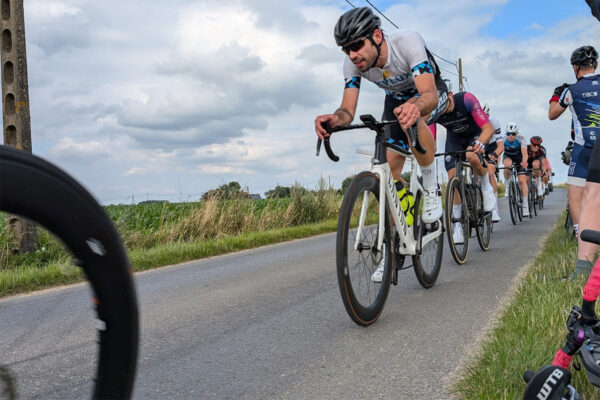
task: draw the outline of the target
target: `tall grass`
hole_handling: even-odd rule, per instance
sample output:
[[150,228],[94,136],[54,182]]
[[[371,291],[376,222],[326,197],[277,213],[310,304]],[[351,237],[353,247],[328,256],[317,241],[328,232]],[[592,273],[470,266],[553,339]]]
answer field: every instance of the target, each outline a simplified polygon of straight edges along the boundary
[[[293,186],[290,198],[253,200],[240,196],[228,199],[212,198],[203,202],[175,204],[166,203],[108,206],[104,209],[115,225],[130,256],[134,270],[144,269],[266,244],[335,230],[335,224],[329,223],[336,219],[342,198],[336,191],[322,184],[317,190],[308,190],[298,185]],[[5,222],[5,215],[0,214],[0,297],[12,293],[59,284],[81,279],[77,269],[72,267],[71,256],[60,241],[45,229],[39,229],[37,251],[30,254],[12,254]],[[317,223],[317,227],[302,229],[291,229]]]
[[[564,281],[559,278],[567,275],[573,270],[576,257],[577,246],[576,241],[566,238],[561,218],[544,244],[543,251],[525,272],[502,315],[490,331],[488,337],[463,373],[463,377],[454,388],[458,399],[518,399],[522,398],[525,387],[522,377],[524,371],[528,369],[537,371],[542,366],[551,364],[556,351],[564,345],[567,331],[565,324],[569,311],[573,305],[581,305],[581,292],[585,282],[585,277],[571,281]],[[586,400],[600,399],[600,390],[588,383],[584,373],[571,368],[573,375],[573,383]]]

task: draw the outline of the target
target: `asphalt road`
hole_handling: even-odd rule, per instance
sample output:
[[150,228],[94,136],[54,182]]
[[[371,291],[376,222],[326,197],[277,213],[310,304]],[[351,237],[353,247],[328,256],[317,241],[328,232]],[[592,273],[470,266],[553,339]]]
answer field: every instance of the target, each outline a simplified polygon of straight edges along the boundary
[[[515,227],[511,224],[505,198],[499,203],[503,220],[495,225],[490,252],[482,252],[473,237],[467,264],[457,266],[446,248],[441,274],[433,289],[421,289],[411,269],[401,272],[399,285],[392,288],[383,313],[377,323],[368,328],[361,328],[351,321],[342,305],[337,284],[334,255],[335,233],[159,269],[136,275],[141,314],[142,332],[135,399],[440,399],[449,398],[448,385],[468,355],[477,349],[476,344],[494,317],[518,274],[540,250],[543,237],[548,233],[565,207],[567,191],[555,190],[548,198],[540,215]],[[22,399],[82,399],[90,396],[96,349],[95,325],[88,286],[81,284],[0,301],[0,363],[10,369]]]

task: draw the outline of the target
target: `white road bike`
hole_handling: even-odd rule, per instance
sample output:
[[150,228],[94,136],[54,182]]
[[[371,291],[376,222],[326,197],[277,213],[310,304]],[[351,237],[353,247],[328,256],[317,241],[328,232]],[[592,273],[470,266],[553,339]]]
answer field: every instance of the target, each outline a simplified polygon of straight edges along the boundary
[[[354,129],[367,128],[376,132],[374,153],[359,152],[371,156],[371,169],[360,173],[355,176],[346,190],[339,216],[336,249],[336,261],[338,282],[344,306],[353,321],[362,326],[369,326],[377,320],[383,310],[391,284],[398,285],[398,270],[413,267],[420,284],[425,288],[432,288],[439,275],[443,251],[443,218],[431,224],[424,224],[421,217],[424,191],[419,178],[420,168],[409,148],[403,148],[386,140],[384,133],[385,125],[398,124],[398,120],[378,122],[372,115],[361,115],[361,124],[332,128],[324,126],[329,133]],[[411,160],[410,190],[414,193],[415,203],[412,226],[408,225],[398,197],[391,171],[386,155],[387,147],[400,153]],[[410,128],[408,134],[417,151],[425,152],[418,140],[415,128]],[[323,142],[328,155],[334,162],[340,159],[333,153],[328,136]],[[372,275],[380,265],[384,267],[381,282],[375,282]],[[412,264],[404,267],[405,256],[411,256]],[[318,156],[321,144],[319,139],[317,146]]]

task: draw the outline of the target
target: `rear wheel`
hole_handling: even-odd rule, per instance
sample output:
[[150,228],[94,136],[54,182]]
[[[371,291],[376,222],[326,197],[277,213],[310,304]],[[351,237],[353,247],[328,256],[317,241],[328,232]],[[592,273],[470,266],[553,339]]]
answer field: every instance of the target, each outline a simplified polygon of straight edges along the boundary
[[112,223],[96,200],[76,181],[57,167],[33,155],[0,145],[0,210],[23,216],[44,226],[62,240],[73,254],[93,289],[93,304],[99,320],[99,350],[93,398],[130,398],[135,377],[139,334],[137,301],[126,252]]
[[431,288],[435,283],[439,274],[441,265],[443,250],[443,241],[442,218],[432,224],[427,224],[423,223],[422,219],[421,192],[417,192],[415,199],[414,235],[420,241],[422,246],[420,254],[412,256],[414,270],[419,283],[425,288]]
[[529,217],[531,220],[534,216],[535,209],[535,205],[534,196],[535,196],[534,192],[529,184],[528,189],[528,195],[526,200],[528,205],[529,211]]
[[[458,264],[463,264],[466,260],[468,253],[468,242],[470,230],[468,211],[466,201],[463,197],[460,190],[460,182],[457,177],[453,177],[448,183],[446,191],[445,202],[446,206],[445,215],[446,230],[448,239],[449,247],[454,260]],[[460,210],[454,213],[454,203],[460,204]],[[462,243],[457,240],[462,239]],[[462,230],[462,236],[460,233]]]
[[532,201],[531,204],[533,212],[533,213],[536,217],[538,214],[538,201],[539,197],[537,194],[537,186],[536,186],[534,181],[530,178],[530,182],[529,191],[531,194]]
[[489,250],[491,239],[493,223],[492,222],[492,212],[486,212],[483,208],[483,199],[481,187],[477,185],[475,188],[476,192],[477,200],[477,207],[476,211],[477,215],[476,234],[480,248],[484,251]]
[[[338,281],[342,299],[345,307],[352,320],[359,325],[367,326],[375,322],[381,314],[389,292],[393,265],[391,231],[391,225],[387,209],[384,218],[385,231],[382,248],[378,249],[379,177],[370,172],[362,172],[353,179],[346,191],[340,213],[338,226],[336,250],[336,261]],[[373,275],[379,266],[383,267],[383,272],[380,283],[374,280]],[[364,223],[359,232],[359,220],[362,212]]]

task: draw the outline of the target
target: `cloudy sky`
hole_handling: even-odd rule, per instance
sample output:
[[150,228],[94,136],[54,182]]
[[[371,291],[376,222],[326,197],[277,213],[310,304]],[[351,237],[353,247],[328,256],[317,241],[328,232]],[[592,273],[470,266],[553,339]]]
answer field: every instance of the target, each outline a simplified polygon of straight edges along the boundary
[[[337,188],[345,177],[368,167],[368,158],[354,154],[356,148],[370,148],[373,136],[367,131],[355,131],[334,137],[331,142],[342,160],[336,164],[315,154],[314,117],[338,108],[343,89],[342,66],[344,55],[336,46],[331,33],[338,17],[352,7],[346,0],[219,0],[172,0],[168,2],[141,0],[25,0],[25,10],[33,147],[34,153],[48,159],[75,176],[104,204],[160,199],[175,201],[197,200],[204,191],[235,180],[251,192],[262,194],[279,184],[315,187],[321,176]],[[573,49],[587,43],[599,47],[600,23],[592,17],[584,0],[454,0],[371,0],[397,27],[420,32],[433,52],[452,63],[437,59],[445,75],[458,89],[455,61],[462,57],[466,88],[488,105],[503,127],[515,120],[523,133],[542,135],[559,182],[566,180],[566,167],[559,161],[571,128],[568,113],[553,123],[547,120],[548,100],[555,86],[575,80],[568,60]],[[357,114],[370,113],[381,116],[383,93],[372,84],[364,82]],[[384,19],[383,30],[397,29]],[[356,6],[368,5],[364,0],[350,0]],[[443,134],[437,148],[443,149]]]

